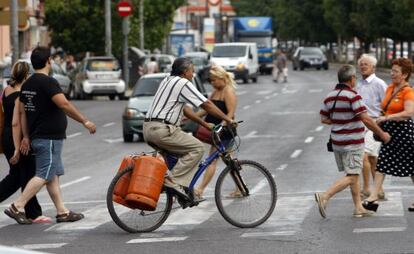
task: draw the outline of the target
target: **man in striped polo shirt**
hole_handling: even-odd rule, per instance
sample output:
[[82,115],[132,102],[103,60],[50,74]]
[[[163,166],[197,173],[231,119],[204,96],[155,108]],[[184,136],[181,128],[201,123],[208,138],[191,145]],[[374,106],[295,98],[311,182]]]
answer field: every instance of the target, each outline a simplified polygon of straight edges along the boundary
[[356,217],[363,217],[372,215],[372,212],[364,209],[361,203],[359,177],[362,170],[362,166],[364,150],[364,134],[365,130],[364,125],[380,137],[385,143],[389,142],[390,138],[389,134],[383,131],[372,118],[370,118],[360,96],[353,89],[356,84],[356,71],[354,67],[350,65],[343,65],[338,72],[338,78],[339,84],[336,85],[335,89],[328,94],[323,103],[322,109],[320,110],[321,122],[325,124],[331,125],[331,140],[335,158],[339,171],[344,171],[346,175],[335,181],[324,193],[315,193],[315,198],[318,204],[320,214],[324,219],[326,216],[326,206],[329,199],[339,192],[350,186],[353,200],[355,208],[353,214]]
[[183,131],[179,127],[183,113],[189,118],[201,124],[205,127],[209,128],[208,124],[195,116],[186,104],[190,104],[194,107],[200,107],[209,113],[225,121],[229,124],[234,124],[233,120],[226,115],[209,100],[202,95],[194,86],[191,82],[194,71],[194,66],[189,58],[177,58],[172,65],[171,75],[165,78],[161,83],[155,95],[152,103],[147,113],[143,128],[144,139],[148,143],[178,156],[178,160],[172,171],[171,179],[166,178],[165,182],[165,186],[172,188],[181,196],[190,198],[195,202],[202,201],[200,197],[196,197],[193,193],[187,193],[183,187],[188,187],[190,184],[204,153],[204,145],[196,138]]

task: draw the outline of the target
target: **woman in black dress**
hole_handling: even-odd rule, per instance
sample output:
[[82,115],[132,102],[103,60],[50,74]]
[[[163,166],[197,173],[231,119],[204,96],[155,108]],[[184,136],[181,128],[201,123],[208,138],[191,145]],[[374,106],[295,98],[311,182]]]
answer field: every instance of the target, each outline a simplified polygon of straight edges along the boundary
[[[5,155],[10,167],[9,174],[0,181],[0,202],[2,202],[11,196],[20,188],[23,190],[28,182],[35,174],[35,159],[33,155],[23,156],[25,155],[20,155],[19,147],[20,141],[19,139],[21,130],[19,122],[19,117],[18,108],[15,109],[15,103],[18,99],[21,86],[28,76],[30,68],[28,62],[20,61],[13,66],[11,78],[8,85],[5,89],[2,96],[2,109],[4,113],[4,122],[1,140]],[[51,219],[42,215],[42,210],[36,197],[33,197],[27,204],[25,208],[26,217],[38,223],[51,222]]]
[[[209,79],[214,89],[212,93],[209,98],[221,111],[231,118],[234,119],[237,102],[237,97],[235,91],[235,82],[232,74],[225,71],[221,66],[213,65],[210,69],[209,75]],[[195,194],[201,197],[204,191],[208,184],[211,180],[215,173],[217,165],[217,159],[212,162],[205,172],[202,181],[199,186],[195,190]],[[223,121],[215,117],[206,113],[206,112],[202,110],[197,113],[200,117],[206,115],[205,122],[215,125],[219,124]],[[215,151],[214,146],[211,146],[210,155]],[[232,196],[237,195],[237,191],[229,195]]]

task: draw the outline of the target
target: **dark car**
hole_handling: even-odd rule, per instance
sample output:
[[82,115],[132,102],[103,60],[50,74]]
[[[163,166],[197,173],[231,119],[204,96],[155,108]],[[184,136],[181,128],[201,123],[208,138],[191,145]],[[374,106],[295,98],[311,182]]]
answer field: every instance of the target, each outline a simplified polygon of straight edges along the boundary
[[205,52],[190,52],[183,55],[183,56],[191,59],[194,65],[195,71],[203,83],[207,81],[209,77],[210,64],[209,59],[209,54]]
[[298,47],[295,52],[292,58],[293,70],[297,70],[299,68],[300,70],[304,70],[306,68],[315,68],[319,71],[323,67],[326,71],[329,67],[329,65],[327,59],[325,55],[321,49],[317,47]]
[[[156,74],[148,74],[143,76],[138,80],[133,89],[132,93],[125,109],[123,113],[122,119],[123,127],[123,136],[124,142],[132,142],[133,140],[134,134],[137,134],[140,140],[143,140],[143,125],[146,114],[157,90],[161,82],[170,73],[158,73]],[[207,93],[204,86],[201,82],[198,77],[195,76],[192,82],[201,93],[207,97]]]

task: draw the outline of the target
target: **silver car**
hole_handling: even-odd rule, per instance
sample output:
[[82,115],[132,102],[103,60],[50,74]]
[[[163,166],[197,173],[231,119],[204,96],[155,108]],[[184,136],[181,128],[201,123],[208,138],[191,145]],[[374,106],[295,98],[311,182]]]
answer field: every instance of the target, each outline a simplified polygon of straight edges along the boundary
[[87,57],[81,63],[76,74],[70,93],[70,97],[78,99],[86,99],[96,95],[105,95],[109,96],[110,100],[114,100],[117,95],[120,100],[124,98],[126,88],[126,84],[122,79],[120,66],[118,60],[112,57]]

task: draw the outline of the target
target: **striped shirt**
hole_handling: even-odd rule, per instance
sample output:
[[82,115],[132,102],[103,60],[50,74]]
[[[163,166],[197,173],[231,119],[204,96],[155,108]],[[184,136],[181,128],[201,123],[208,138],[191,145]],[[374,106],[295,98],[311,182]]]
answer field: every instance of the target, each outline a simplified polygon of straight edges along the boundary
[[[359,95],[346,84],[338,84],[335,89],[328,94],[323,103],[320,113],[323,117],[330,118],[332,123],[331,130],[331,137],[334,150],[343,152],[363,149],[364,145],[364,134],[365,128],[363,122],[359,119],[358,115],[367,111],[367,110],[363,103],[361,96]],[[332,110],[335,101],[336,99],[336,104],[334,110]],[[339,89],[343,89],[338,96]]]
[[362,97],[363,101],[367,108],[368,115],[372,117],[376,118],[380,116],[382,111],[381,104],[382,101],[385,96],[385,91],[387,88],[387,84],[382,79],[378,78],[375,74],[371,74],[370,76],[365,79],[359,80],[357,84],[356,90],[361,97]]
[[178,125],[180,124],[183,112],[183,107],[188,103],[195,107],[198,107],[207,100],[194,86],[191,82],[184,78],[177,76],[167,76],[161,83],[157,91],[146,115],[146,119],[161,119],[170,122],[171,124]]

